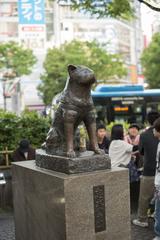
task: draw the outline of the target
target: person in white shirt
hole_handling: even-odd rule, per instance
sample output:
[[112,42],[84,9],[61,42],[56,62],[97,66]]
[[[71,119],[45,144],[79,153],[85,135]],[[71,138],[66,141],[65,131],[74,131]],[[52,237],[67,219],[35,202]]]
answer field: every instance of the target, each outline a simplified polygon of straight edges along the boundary
[[117,124],[113,126],[111,132],[111,143],[109,149],[109,155],[111,159],[111,163],[112,167],[123,166],[127,166],[131,159],[133,147],[134,146],[124,141],[124,132],[123,127],[121,124]]

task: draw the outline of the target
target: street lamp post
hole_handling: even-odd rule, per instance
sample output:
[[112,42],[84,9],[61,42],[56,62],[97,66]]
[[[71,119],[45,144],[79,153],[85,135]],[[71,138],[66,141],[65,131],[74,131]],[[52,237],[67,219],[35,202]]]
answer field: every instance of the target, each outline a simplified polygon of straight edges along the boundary
[[3,89],[3,94],[4,108],[5,112],[7,108],[6,101],[6,94],[5,96],[6,89],[6,85],[5,80],[6,82],[5,78],[2,79]]
[[13,72],[9,71],[9,68],[8,71],[3,73],[2,78],[2,82],[3,96],[4,110],[7,110],[7,97],[9,97],[6,90],[6,84],[8,84],[10,80],[11,82],[16,76],[17,75]]
[[6,79],[4,75],[4,73],[2,70],[0,73],[0,80],[2,84],[2,88],[3,102],[3,107],[5,111],[7,107],[6,98],[6,93],[5,95],[6,91]]

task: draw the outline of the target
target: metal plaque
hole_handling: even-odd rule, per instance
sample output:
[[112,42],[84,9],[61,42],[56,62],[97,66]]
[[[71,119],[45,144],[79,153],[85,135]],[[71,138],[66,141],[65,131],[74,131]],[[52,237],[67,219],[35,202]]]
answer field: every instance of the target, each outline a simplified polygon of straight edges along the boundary
[[106,226],[105,207],[105,198],[104,185],[100,185],[98,186],[94,186],[93,189],[94,208],[95,227],[95,232],[101,232],[106,230]]

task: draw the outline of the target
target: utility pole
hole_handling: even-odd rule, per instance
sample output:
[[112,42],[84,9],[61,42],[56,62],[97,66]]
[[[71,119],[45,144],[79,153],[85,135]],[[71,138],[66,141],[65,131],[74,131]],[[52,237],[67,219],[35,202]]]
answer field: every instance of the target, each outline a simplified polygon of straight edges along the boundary
[[53,19],[54,23],[53,21],[54,27],[54,43],[56,47],[59,47],[61,43],[61,35],[60,37],[61,32],[60,17],[60,8],[58,3],[56,2],[58,1],[54,1],[53,6]]

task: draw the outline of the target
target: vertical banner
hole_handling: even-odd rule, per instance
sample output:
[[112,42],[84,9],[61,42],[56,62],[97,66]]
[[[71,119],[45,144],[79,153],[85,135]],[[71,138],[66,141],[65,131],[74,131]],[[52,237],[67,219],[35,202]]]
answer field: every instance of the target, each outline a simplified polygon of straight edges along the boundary
[[35,50],[45,49],[46,37],[45,15],[45,9],[44,0],[18,0],[18,6],[19,26],[19,40],[22,44],[28,48]]
[[137,84],[137,70],[136,65],[130,65],[129,69],[130,67],[130,75],[131,83],[133,84]]
[[45,23],[44,16],[44,9],[45,11],[44,4],[44,0],[18,0],[18,6],[19,20],[19,24],[43,24]]

